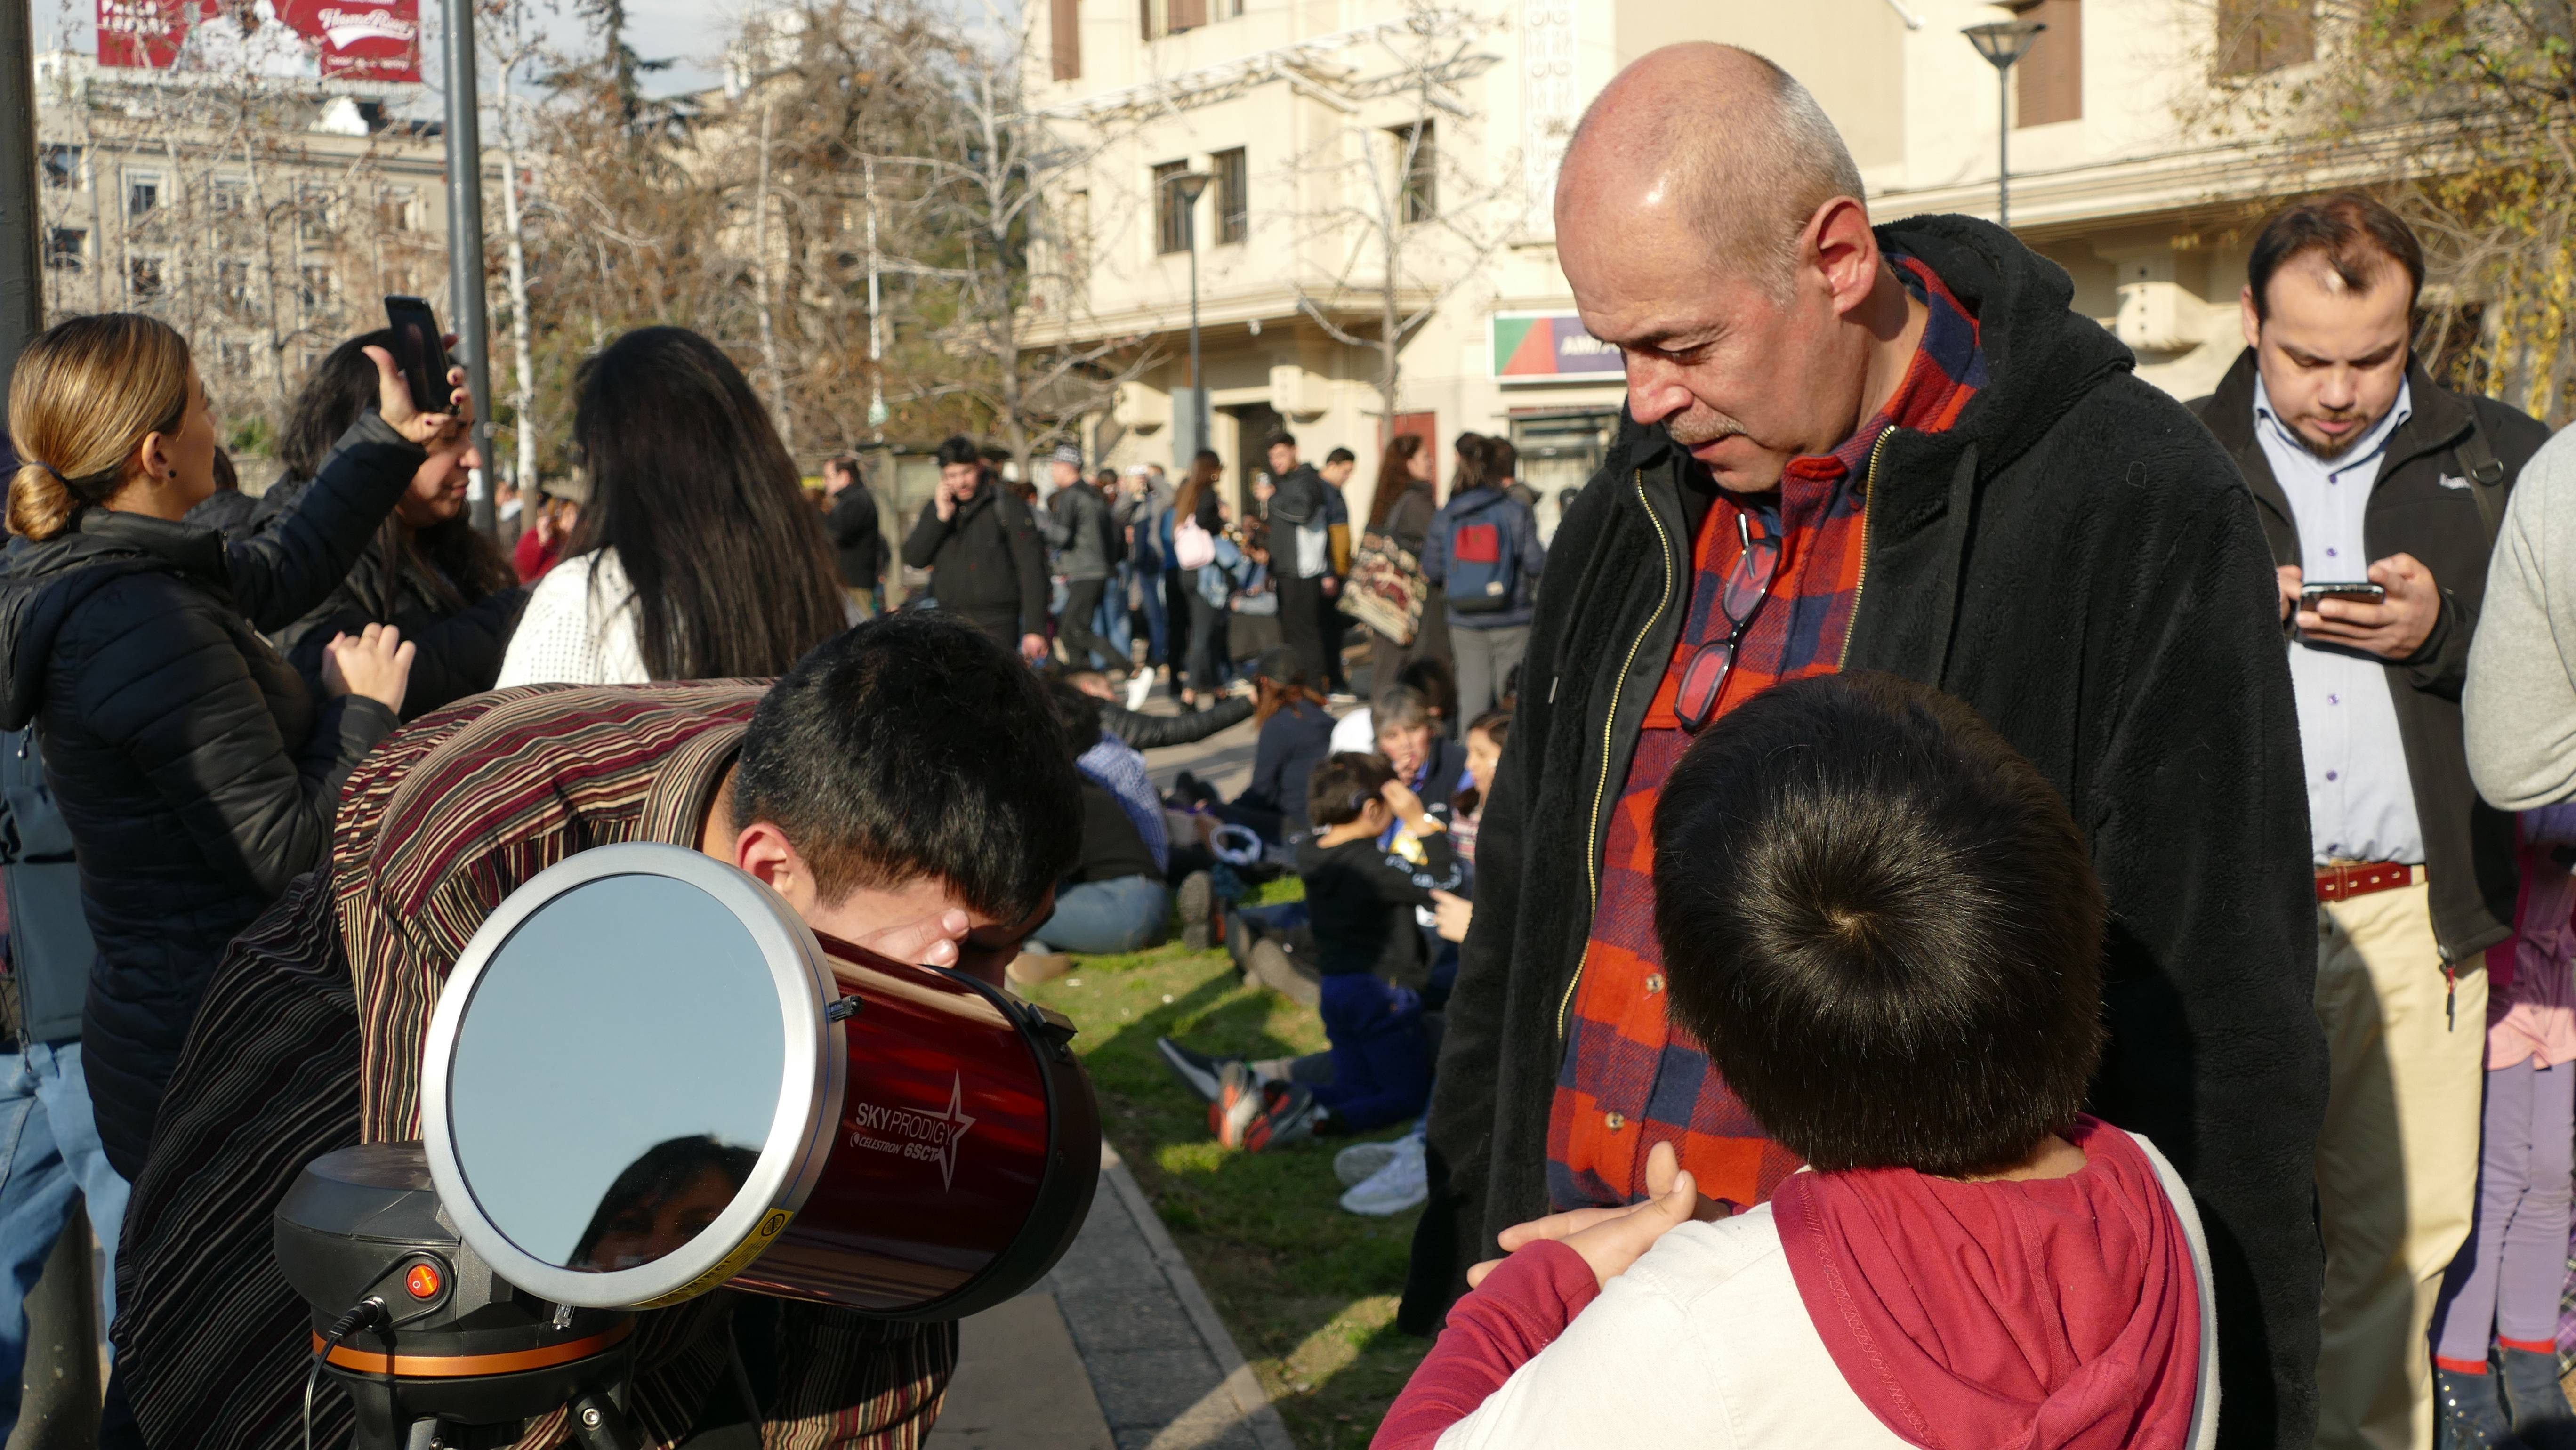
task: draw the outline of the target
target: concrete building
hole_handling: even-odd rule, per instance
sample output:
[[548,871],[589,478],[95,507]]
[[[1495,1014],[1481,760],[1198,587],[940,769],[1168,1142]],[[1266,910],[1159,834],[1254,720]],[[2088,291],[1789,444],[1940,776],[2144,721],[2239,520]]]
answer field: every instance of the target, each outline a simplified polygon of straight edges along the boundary
[[130,309],[159,315],[189,337],[220,418],[243,420],[282,403],[314,362],[351,333],[383,325],[382,294],[426,295],[446,315],[444,159],[437,125],[399,119],[421,86],[102,67],[84,53],[63,51],[39,56],[36,73],[46,315]]
[[1437,10],[1393,0],[1048,0],[1029,51],[1031,101],[1097,147],[1056,208],[1051,233],[1067,263],[1032,302],[1032,343],[1136,335],[1162,355],[1097,426],[1107,461],[1170,461],[1188,426],[1189,231],[1158,179],[1195,171],[1211,178],[1195,212],[1202,344],[1214,447],[1243,481],[1269,428],[1291,427],[1311,458],[1340,443],[1362,457],[1351,502],[1365,508],[1387,419],[1376,344],[1389,309],[1409,320],[1392,427],[1444,440],[1465,429],[1512,437],[1551,522],[1559,494],[1587,478],[1613,431],[1623,395],[1617,356],[1582,332],[1552,246],[1552,173],[1581,110],[1619,68],[1653,48],[1686,39],[1732,41],[1767,55],[1807,83],[1844,133],[1880,220],[1927,212],[1996,213],[1998,76],[1959,30],[2016,15],[2048,26],[2011,78],[2012,223],[2074,277],[2077,306],[2136,349],[2141,375],[2183,397],[2208,390],[2241,347],[2235,308],[2252,219],[2283,192],[2374,175],[2369,148],[2354,148],[2334,175],[2289,173],[2251,146],[2213,141],[2190,119],[2243,88],[2291,82],[2312,63],[2311,0],[2019,0],[2008,7],[1957,0],[1815,0],[1789,7],[1738,0],[1474,0]]

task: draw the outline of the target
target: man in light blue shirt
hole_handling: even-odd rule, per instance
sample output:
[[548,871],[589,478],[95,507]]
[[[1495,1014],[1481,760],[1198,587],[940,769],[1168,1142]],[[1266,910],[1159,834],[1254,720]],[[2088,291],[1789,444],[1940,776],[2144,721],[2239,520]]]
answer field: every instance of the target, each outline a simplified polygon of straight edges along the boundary
[[[2553,1381],[2506,1406],[2483,1365],[2435,1364],[2426,1347],[2453,1260],[2469,1237],[2480,1168],[2487,1007],[2484,950],[2509,936],[2515,900],[2512,822],[2478,802],[2468,778],[2459,702],[2495,527],[2512,472],[2547,435],[2542,426],[2502,405],[2442,389],[2411,357],[2412,312],[2423,278],[2422,250],[2402,220],[2373,200],[2348,193],[2294,205],[2270,221],[2254,245],[2241,310],[2247,348],[2200,414],[2243,471],[2279,568],[2278,606],[2293,678],[2317,883],[2316,1014],[2330,1051],[2327,1110],[2316,1153],[2317,1199],[2325,1260],[2317,1372],[2318,1450],[2431,1450],[2438,1399],[2446,1444],[2510,1443],[2529,1421],[2568,1414]],[[2463,1325],[2471,1341],[2485,1343],[2488,1325]]]

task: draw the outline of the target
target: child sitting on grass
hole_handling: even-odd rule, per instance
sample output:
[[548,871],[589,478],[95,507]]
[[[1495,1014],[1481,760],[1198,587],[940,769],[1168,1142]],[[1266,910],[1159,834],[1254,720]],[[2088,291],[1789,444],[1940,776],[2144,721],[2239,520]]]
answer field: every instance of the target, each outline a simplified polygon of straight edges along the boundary
[[1666,1141],[1650,1151],[1648,1202],[1558,1215],[1505,1232],[1506,1259],[1486,1264],[1373,1441],[1376,1450],[1605,1447],[2015,1447],[2019,1450],[2181,1450],[2214,1444],[2217,1389],[2205,1250],[2197,1217],[2172,1169],[2150,1144],[2079,1111],[2099,1054],[2104,901],[2073,819],[2046,779],[1962,704],[1888,676],[1825,676],[1778,686],[1710,725],[1671,775],[1654,820],[1656,916],[1672,1010],[1767,1133],[1809,1162],[1767,1203],[1718,1222],[1696,1222],[1697,1194]]
[[[1465,876],[1442,823],[1379,757],[1344,752],[1316,767],[1309,782],[1308,817],[1317,832],[1300,843],[1297,857],[1320,976],[1320,1010],[1331,1047],[1332,1077],[1328,1083],[1264,1082],[1242,1061],[1225,1063],[1209,1117],[1221,1143],[1256,1151],[1313,1135],[1365,1131],[1420,1115],[1427,1099],[1432,1074],[1418,994],[1377,975],[1410,964],[1415,946],[1414,908],[1431,905],[1434,892],[1458,890]],[[1391,847],[1378,844],[1389,827],[1398,828]]]

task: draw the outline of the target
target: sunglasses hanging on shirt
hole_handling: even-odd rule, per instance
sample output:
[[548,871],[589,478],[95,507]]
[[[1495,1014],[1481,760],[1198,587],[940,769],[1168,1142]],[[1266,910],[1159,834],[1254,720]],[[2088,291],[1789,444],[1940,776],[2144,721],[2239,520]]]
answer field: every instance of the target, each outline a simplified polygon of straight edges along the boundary
[[1701,644],[1686,662],[1675,694],[1674,713],[1683,731],[1695,733],[1712,718],[1743,639],[1773,584],[1782,550],[1780,539],[1767,531],[1755,534],[1749,511],[1738,510],[1735,518],[1742,550],[1718,601],[1730,627],[1725,638]]

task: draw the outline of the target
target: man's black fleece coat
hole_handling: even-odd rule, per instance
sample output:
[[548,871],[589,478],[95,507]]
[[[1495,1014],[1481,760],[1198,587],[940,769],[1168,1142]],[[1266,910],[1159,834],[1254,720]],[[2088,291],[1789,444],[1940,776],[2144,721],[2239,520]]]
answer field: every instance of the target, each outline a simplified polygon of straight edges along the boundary
[[[1868,484],[1862,583],[1843,668],[1888,671],[1937,686],[1975,707],[2059,786],[2083,829],[2113,910],[2104,966],[2109,1045],[2091,1104],[2108,1121],[2149,1135],[2193,1188],[2215,1262],[2224,1446],[2305,1446],[2313,1434],[2321,1252],[2312,1214],[2312,1154],[2326,1095],[2326,1048],[2312,1011],[2314,902],[2299,743],[2270,557],[2251,496],[2225,452],[2180,403],[2134,378],[2128,350],[2070,307],[2068,276],[1988,223],[1930,216],[1879,228],[1881,246],[1927,262],[1978,319],[1990,380],[1947,433],[1889,435]],[[1403,1322],[1428,1331],[1504,1227],[1548,1212],[1544,1173],[1549,1116],[1611,808],[1679,628],[1690,541],[1714,494],[1704,472],[1658,428],[1633,425],[1561,525],[1538,599],[1515,724],[1478,838],[1478,907],[1449,1010],[1429,1123],[1432,1200],[1418,1229]]]

